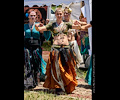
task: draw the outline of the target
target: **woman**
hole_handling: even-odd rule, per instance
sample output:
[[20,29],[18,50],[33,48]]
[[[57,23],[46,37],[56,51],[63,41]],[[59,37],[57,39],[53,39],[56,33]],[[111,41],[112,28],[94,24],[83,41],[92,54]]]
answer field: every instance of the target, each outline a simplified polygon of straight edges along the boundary
[[67,7],[65,7],[64,10],[64,20],[65,22],[69,22],[76,23],[77,25],[77,23],[81,25],[86,25],[87,23],[82,21],[76,20],[71,20],[70,18],[72,10],[71,8]]
[[46,73],[47,77],[43,86],[50,89],[62,88],[63,91],[67,93],[72,93],[72,92],[78,84],[76,78],[75,79],[76,75],[75,68],[76,64],[75,59],[75,53],[73,52],[72,51],[69,44],[67,36],[68,29],[72,29],[72,28],[76,29],[80,29],[80,25],[73,25],[72,23],[68,22],[64,22],[62,21],[63,17],[63,12],[62,8],[57,8],[55,12],[56,20],[56,22],[50,23],[45,26],[41,27],[38,26],[41,24],[37,24],[35,29],[41,32],[49,30],[51,31],[54,37],[53,44],[49,56],[46,69]]
[[36,19],[36,15],[35,11],[31,11],[27,13],[30,15],[28,16],[29,20],[29,23],[28,24],[24,24],[24,36],[25,34],[24,39],[24,88],[27,89],[33,88],[38,85],[40,84],[40,77],[41,79],[45,77],[46,62],[42,59],[42,51],[40,45],[40,32],[35,29]]
[[[79,48],[76,40],[75,39],[76,30],[74,29],[70,29],[68,33],[68,36],[72,38],[68,40],[70,41],[69,42],[72,46],[73,44],[74,51],[76,54],[77,59],[76,60],[77,64],[76,67],[79,68],[80,67],[80,63],[84,62],[83,61],[82,56],[81,56]],[[72,10],[70,8],[66,7],[64,10],[64,21],[66,22],[70,22],[74,23],[75,22],[76,24],[77,20],[71,20],[70,17]],[[79,20],[78,23],[83,24],[87,24],[85,23],[81,23]]]
[[[92,54],[90,57],[90,65],[88,69],[87,76],[86,74],[85,81],[90,85],[92,85]],[[92,27],[92,21],[89,21],[91,22],[83,27],[85,29],[91,27]]]

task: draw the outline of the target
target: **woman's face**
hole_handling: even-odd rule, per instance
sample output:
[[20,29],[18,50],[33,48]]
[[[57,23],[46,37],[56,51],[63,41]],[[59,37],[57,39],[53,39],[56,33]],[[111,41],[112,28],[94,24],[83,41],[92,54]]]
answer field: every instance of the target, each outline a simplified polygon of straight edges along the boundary
[[29,16],[29,20],[33,22],[37,21],[36,20],[36,14],[33,10],[32,12],[30,12]]
[[62,20],[63,16],[63,14],[62,10],[57,10],[59,11],[56,11],[55,15],[57,20]]
[[65,10],[64,13],[64,19],[67,20],[65,19],[70,19],[70,12],[69,14],[67,10]]

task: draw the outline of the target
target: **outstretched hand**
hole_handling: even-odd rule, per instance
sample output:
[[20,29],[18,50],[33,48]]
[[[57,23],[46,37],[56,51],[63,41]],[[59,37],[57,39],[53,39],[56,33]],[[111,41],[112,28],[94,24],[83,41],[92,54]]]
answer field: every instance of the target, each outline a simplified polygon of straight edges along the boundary
[[34,25],[36,26],[34,27],[40,27],[44,26],[43,23],[39,23]]

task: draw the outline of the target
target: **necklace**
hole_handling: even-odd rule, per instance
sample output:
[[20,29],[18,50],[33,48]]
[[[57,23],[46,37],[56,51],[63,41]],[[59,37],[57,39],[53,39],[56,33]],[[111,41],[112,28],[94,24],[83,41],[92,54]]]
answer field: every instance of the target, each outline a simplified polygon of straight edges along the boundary
[[29,22],[29,26],[30,30],[32,30],[34,26],[35,22],[31,24]]
[[31,26],[29,22],[29,26],[31,33],[31,35],[30,40],[31,38],[31,43],[33,43],[32,31],[35,23],[35,21]]

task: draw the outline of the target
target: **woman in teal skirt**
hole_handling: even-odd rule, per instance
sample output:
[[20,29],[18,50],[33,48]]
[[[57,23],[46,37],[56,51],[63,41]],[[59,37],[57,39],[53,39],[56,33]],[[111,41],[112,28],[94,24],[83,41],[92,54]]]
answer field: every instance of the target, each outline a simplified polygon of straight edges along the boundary
[[36,19],[36,13],[34,11],[30,11],[32,12],[29,12],[29,17],[28,15],[29,21],[29,23],[28,24],[24,24],[24,89],[28,89],[33,88],[39,85],[40,84],[40,80],[45,78],[46,67],[46,63],[43,59],[42,56],[41,41],[40,36],[40,32],[35,29]]

